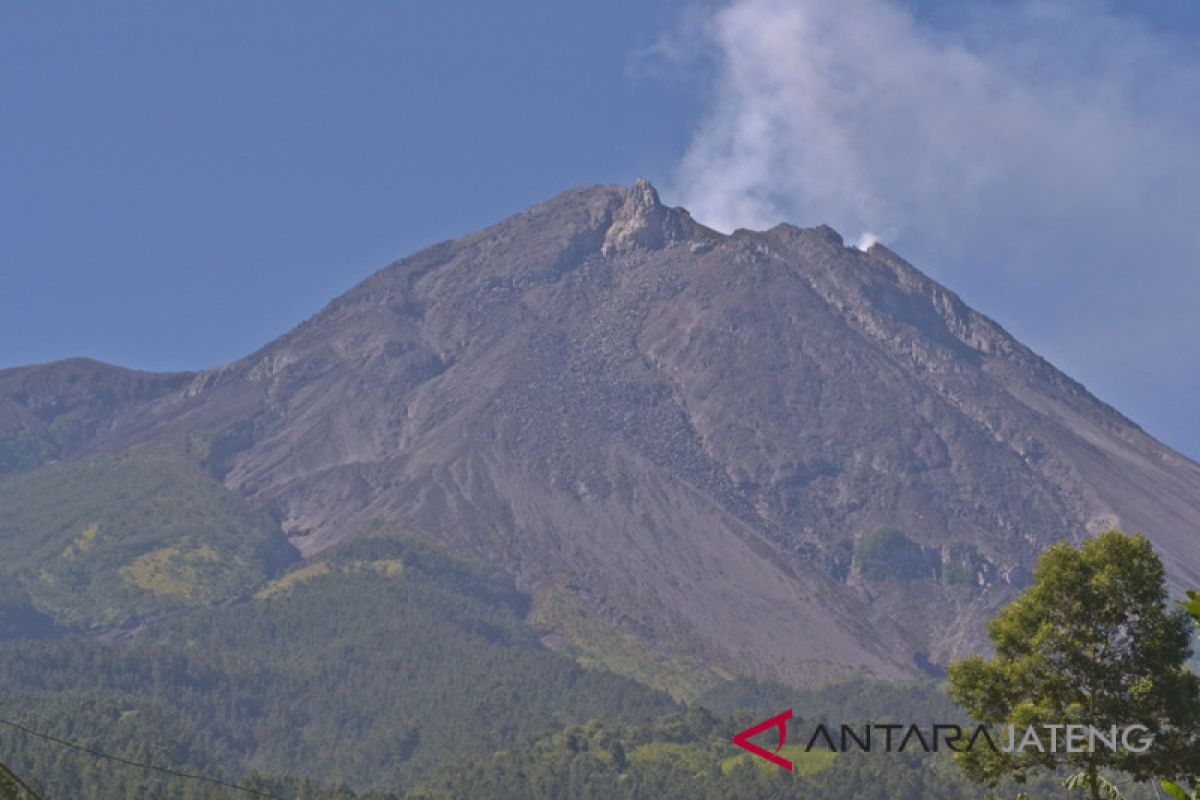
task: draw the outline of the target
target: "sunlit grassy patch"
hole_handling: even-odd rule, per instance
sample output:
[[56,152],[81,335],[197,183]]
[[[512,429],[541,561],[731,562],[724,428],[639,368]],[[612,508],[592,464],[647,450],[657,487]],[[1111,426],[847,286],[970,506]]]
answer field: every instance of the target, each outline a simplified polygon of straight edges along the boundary
[[277,579],[271,581],[258,591],[254,596],[256,600],[264,600],[285,593],[303,582],[322,575],[328,574],[330,570],[328,563],[323,561],[310,564],[291,571]]
[[142,555],[133,562],[120,570],[121,576],[132,585],[157,595],[168,595],[190,600],[203,598],[207,589],[197,565],[217,563],[221,560],[214,548],[204,545],[186,550],[176,547],[164,547]]
[[100,527],[98,523],[92,523],[84,528],[80,535],[70,544],[63,551],[62,558],[73,558],[76,554],[86,552],[93,547],[95,539],[99,532]]
[[285,594],[305,582],[329,574],[336,568],[339,572],[347,574],[370,572],[386,577],[396,577],[404,572],[404,563],[398,559],[378,559],[376,560],[353,560],[331,566],[329,562],[323,561],[314,563],[295,569],[268,583],[253,596],[258,600],[265,600]]
[[400,575],[404,569],[404,563],[397,559],[379,559],[375,560],[352,560],[344,562],[341,568],[343,572],[350,573],[362,571],[371,571],[386,577],[394,577]]
[[383,559],[369,562],[369,567],[378,573],[387,577],[395,577],[401,574],[404,568],[403,562],[396,559]]

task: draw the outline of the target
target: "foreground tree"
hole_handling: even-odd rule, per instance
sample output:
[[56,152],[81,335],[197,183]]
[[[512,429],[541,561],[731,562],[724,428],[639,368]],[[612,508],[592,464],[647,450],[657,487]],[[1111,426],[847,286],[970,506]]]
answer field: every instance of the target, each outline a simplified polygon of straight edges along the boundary
[[1119,770],[1140,781],[1156,776],[1177,777],[1191,772],[1200,721],[1200,681],[1183,666],[1190,653],[1190,620],[1182,608],[1168,607],[1163,566],[1147,539],[1111,530],[1076,547],[1063,544],[1049,547],[1037,562],[1033,584],[990,623],[987,631],[997,654],[989,661],[976,655],[949,666],[951,697],[982,724],[1015,727],[1019,735],[1030,726],[1082,724],[1104,731],[1140,724],[1155,738],[1145,752],[1097,747],[1091,752],[1067,752],[1060,739],[1057,753],[1030,747],[1018,752],[997,752],[981,745],[957,757],[970,778],[990,786],[1007,774],[1022,782],[1033,770],[1065,768],[1084,775],[1073,782],[1088,789],[1093,798],[1102,798],[1102,769]]
[[[1184,784],[1190,786],[1190,790],[1179,784],[1167,779],[1161,781],[1162,788],[1175,800],[1200,800],[1200,777],[1196,774],[1200,769],[1200,764],[1193,764],[1191,772]],[[1187,591],[1188,600],[1181,604],[1185,611],[1196,625],[1200,628],[1200,593],[1193,591]]]

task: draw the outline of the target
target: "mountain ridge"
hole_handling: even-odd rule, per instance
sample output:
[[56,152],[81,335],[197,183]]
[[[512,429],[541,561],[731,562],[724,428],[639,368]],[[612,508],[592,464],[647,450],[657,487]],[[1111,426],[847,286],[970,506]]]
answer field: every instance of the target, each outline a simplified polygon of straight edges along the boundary
[[[804,683],[859,669],[896,677],[983,647],[983,621],[1022,586],[1037,553],[1048,543],[1117,526],[1143,529],[1160,549],[1176,592],[1200,584],[1200,466],[1160,443],[882,244],[858,251],[827,226],[719,233],[662,204],[652,186],[641,179],[631,187],[595,186],[571,190],[476,233],[424,249],[373,274],[294,329],[247,356],[213,369],[158,378],[98,416],[55,459],[147,450],[199,462],[231,490],[270,515],[308,559],[383,521],[502,565],[532,595],[563,586],[593,611],[668,654],[699,658],[718,670]],[[12,387],[53,366],[0,371],[0,435],[49,429]],[[871,558],[903,567],[882,579]]]

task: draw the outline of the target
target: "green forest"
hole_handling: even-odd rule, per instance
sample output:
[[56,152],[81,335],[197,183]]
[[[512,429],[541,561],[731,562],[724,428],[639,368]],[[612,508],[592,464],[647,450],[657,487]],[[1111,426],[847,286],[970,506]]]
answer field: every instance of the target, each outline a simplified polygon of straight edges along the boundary
[[[328,560],[289,574],[245,601],[199,611],[148,627],[137,636],[112,641],[78,638],[7,642],[0,646],[0,716],[39,731],[130,758],[235,779],[250,773],[299,774],[324,783],[345,783],[357,788],[405,786],[448,757],[473,758],[564,725],[595,719],[649,719],[679,708],[669,696],[612,673],[582,667],[569,657],[546,650],[523,620],[528,601],[501,572],[455,560],[404,540],[374,538],[355,543]],[[49,745],[0,725],[0,750],[11,767],[40,778],[48,796],[81,798],[125,797],[143,789],[159,797],[190,797],[189,788]]]
[[[64,508],[49,502],[55,480],[77,480],[47,468],[30,484],[1,483],[16,513],[5,524],[11,540],[41,529],[52,533],[20,562],[8,553],[0,665],[0,760],[44,798],[179,800],[238,797],[446,800],[453,798],[722,798],[884,799],[1085,797],[1062,784],[1080,765],[1044,760],[1023,765],[956,763],[951,754],[807,751],[793,738],[781,752],[796,765],[790,773],[732,746],[733,734],[784,708],[795,708],[795,725],[893,720],[1000,723],[1029,708],[1010,685],[1015,663],[1030,665],[1029,641],[1058,642],[1059,650],[1085,652],[1100,619],[1127,626],[1137,603],[1137,619],[1159,619],[1142,639],[1156,659],[1106,665],[1127,675],[1141,669],[1138,713],[1168,715],[1174,728],[1185,730],[1197,685],[1184,668],[1191,622],[1165,602],[1160,563],[1142,539],[1115,534],[1100,539],[1106,549],[1051,549],[1032,587],[991,625],[1000,661],[967,660],[951,667],[950,682],[885,683],[861,679],[802,690],[746,678],[689,680],[688,663],[622,649],[625,637],[561,602],[552,615],[533,613],[531,600],[503,571],[378,527],[321,558],[289,569],[262,522],[196,473],[151,470],[116,462],[96,466],[99,489]],[[220,547],[221,559],[237,565],[211,594],[170,594],[173,604],[156,605],[161,589],[187,579],[209,586],[208,574],[161,568],[141,592],[100,578],[114,560],[136,563],[165,546],[153,532],[187,542],[191,525],[263,532]],[[1131,783],[1124,771],[1141,769],[1131,762],[1102,766],[1094,775],[1118,781],[1125,800],[1162,796],[1153,782]],[[570,621],[571,644],[556,651],[543,643],[545,620]],[[1054,713],[1069,713],[1073,697],[1022,678],[1016,684],[1063,703]],[[26,796],[11,777],[0,772],[0,799]],[[185,510],[160,530],[151,525],[173,503]],[[51,575],[52,579],[14,580],[22,565]],[[88,632],[106,618],[125,624],[101,636]],[[54,589],[59,579],[77,581],[78,595]],[[1184,737],[1178,751],[1185,769],[1191,743]],[[1112,591],[1134,569],[1125,595]],[[1166,687],[1152,708],[1150,686]],[[1155,778],[1155,763],[1135,777]],[[1066,623],[1059,608],[1075,608]]]

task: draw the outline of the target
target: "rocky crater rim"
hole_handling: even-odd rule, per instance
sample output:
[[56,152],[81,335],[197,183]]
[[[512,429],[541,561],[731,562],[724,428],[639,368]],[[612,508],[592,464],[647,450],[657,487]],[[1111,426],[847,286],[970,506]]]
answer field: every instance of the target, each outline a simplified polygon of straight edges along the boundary
[[876,241],[866,248],[846,244],[843,236],[830,225],[824,224],[806,228],[787,222],[781,222],[768,229],[760,230],[741,227],[726,235],[697,221],[684,206],[668,207],[662,203],[657,190],[649,180],[640,176],[632,185],[612,187],[617,190],[614,205],[601,248],[602,253],[607,256],[636,249],[656,249],[676,244],[691,244],[694,249],[726,241],[757,237],[780,236],[798,236],[817,239],[836,246],[869,254],[891,252]]

